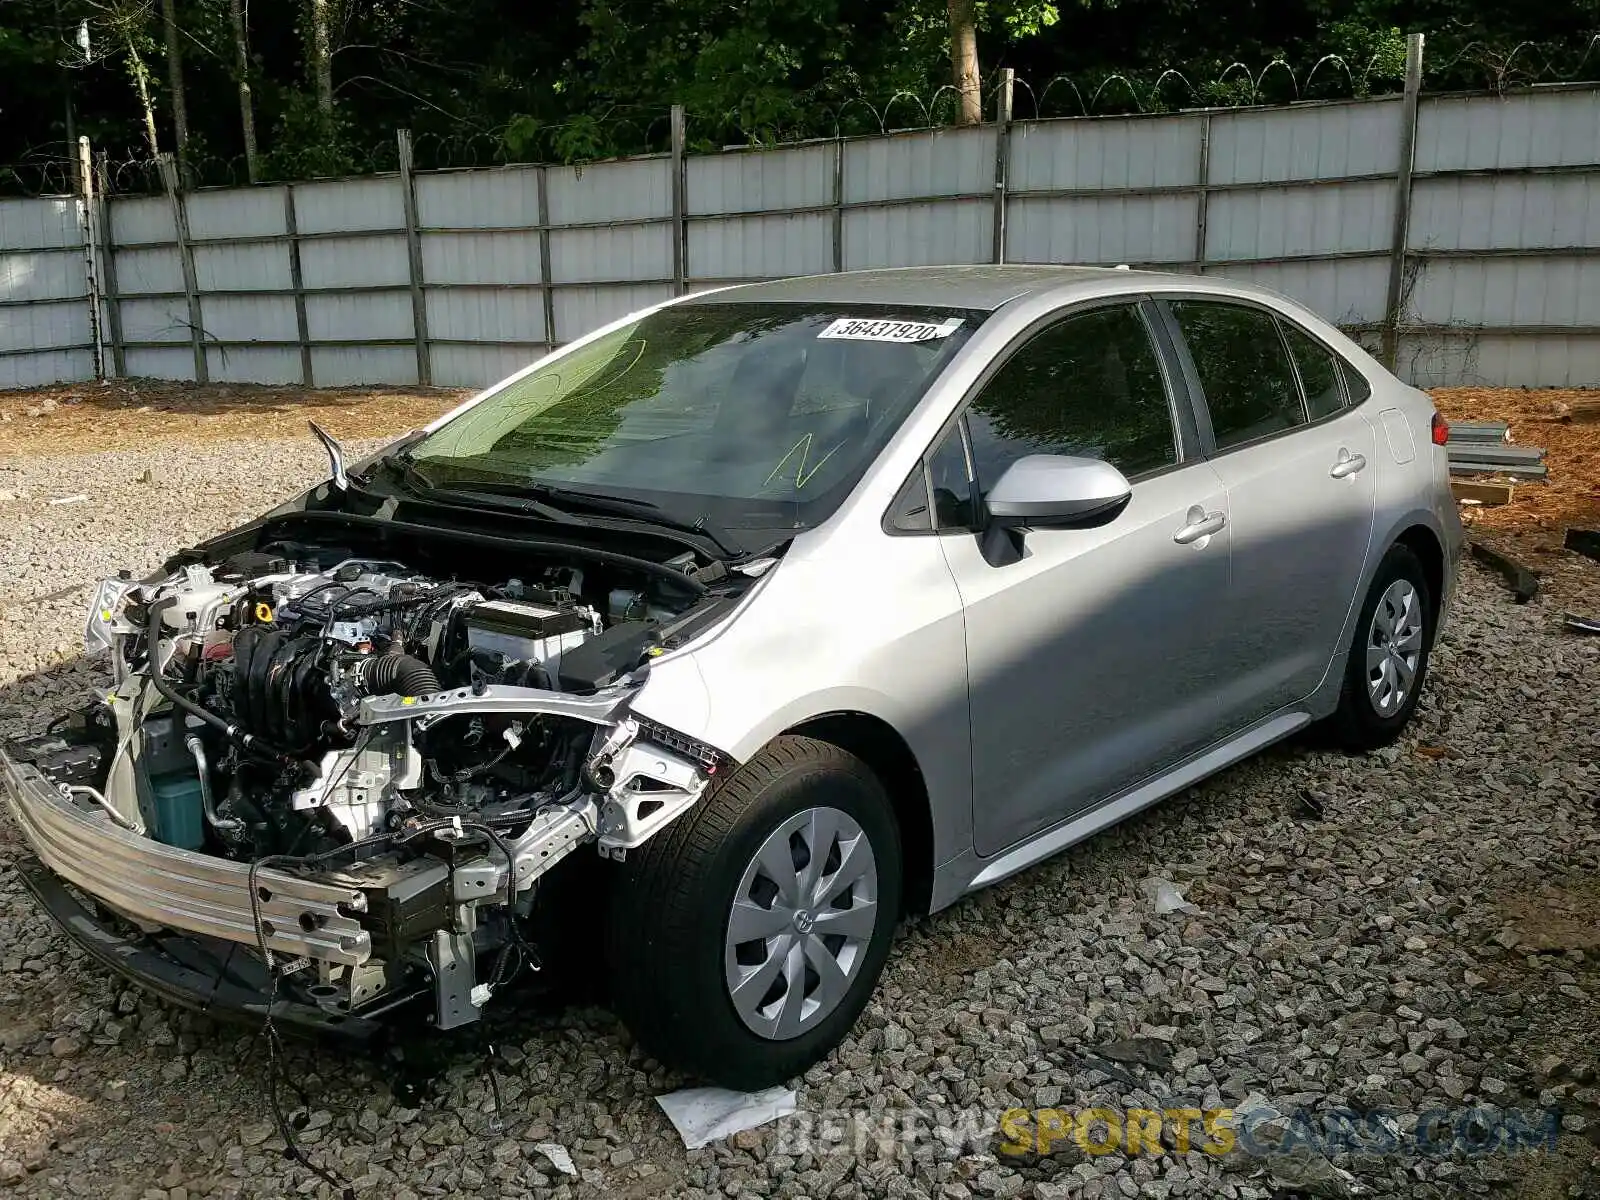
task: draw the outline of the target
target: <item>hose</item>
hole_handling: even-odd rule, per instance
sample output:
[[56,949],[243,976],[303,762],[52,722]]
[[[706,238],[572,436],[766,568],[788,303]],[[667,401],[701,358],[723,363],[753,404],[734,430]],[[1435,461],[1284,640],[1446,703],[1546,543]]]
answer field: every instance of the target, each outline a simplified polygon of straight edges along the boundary
[[229,738],[245,749],[266,754],[286,762],[293,762],[292,758],[199,704],[182,695],[165,680],[158,660],[162,614],[179,602],[181,596],[172,596],[151,605],[147,625],[147,653],[149,661],[149,678],[159,694],[179,709],[222,731]]
[[359,682],[370,695],[384,695],[395,693],[408,696],[430,695],[441,691],[441,686],[432,668],[422,659],[403,653],[386,653],[363,661]]
[[195,761],[199,774],[200,789],[203,814],[208,824],[219,833],[237,833],[243,829],[243,823],[235,819],[220,817],[215,806],[209,775],[209,766],[203,744],[197,735],[190,733],[184,741]]
[[76,785],[63,783],[58,786],[58,791],[70,798],[76,796],[86,796],[94,802],[118,825],[142,836],[146,832],[142,824],[128,819],[98,790],[86,785]]

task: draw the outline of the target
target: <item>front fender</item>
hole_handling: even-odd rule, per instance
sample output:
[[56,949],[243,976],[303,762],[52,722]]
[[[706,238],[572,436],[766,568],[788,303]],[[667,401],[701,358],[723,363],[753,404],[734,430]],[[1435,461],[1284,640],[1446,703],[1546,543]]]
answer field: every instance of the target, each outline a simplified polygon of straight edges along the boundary
[[971,846],[971,768],[964,617],[949,569],[935,538],[877,538],[847,548],[848,561],[838,561],[836,546],[809,555],[801,545],[774,568],[755,599],[725,627],[704,641],[654,662],[632,705],[635,714],[706,744],[740,763],[748,760],[774,737],[816,717],[858,712],[884,722],[900,735],[916,760],[928,790],[936,860],[941,862]]

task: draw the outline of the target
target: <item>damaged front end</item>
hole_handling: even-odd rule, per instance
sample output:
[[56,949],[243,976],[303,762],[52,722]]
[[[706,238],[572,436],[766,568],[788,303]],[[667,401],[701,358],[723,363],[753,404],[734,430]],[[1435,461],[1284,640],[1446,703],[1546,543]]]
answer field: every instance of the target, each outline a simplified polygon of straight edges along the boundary
[[738,587],[675,586],[670,569],[630,575],[626,562],[532,561],[521,578],[485,577],[477,554],[432,544],[406,559],[355,555],[327,539],[270,538],[261,528],[250,538],[179,557],[160,578],[103,584],[89,617],[89,641],[109,650],[114,681],[96,703],[0,753],[0,785],[43,868],[28,870],[29,884],[61,926],[98,957],[180,1002],[247,1014],[276,1016],[364,1031],[389,1010],[418,999],[440,1029],[467,1025],[534,950],[528,939],[544,877],[583,846],[620,858],[697,802],[724,765],[714,751],[630,713],[651,661],[723,618]]

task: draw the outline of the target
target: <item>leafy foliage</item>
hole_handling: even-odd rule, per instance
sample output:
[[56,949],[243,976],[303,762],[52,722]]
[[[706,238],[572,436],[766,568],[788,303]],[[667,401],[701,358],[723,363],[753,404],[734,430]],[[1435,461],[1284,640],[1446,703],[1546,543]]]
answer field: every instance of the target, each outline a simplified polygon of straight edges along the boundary
[[[525,0],[260,0],[247,6],[248,76],[267,172],[280,178],[392,165],[395,127],[412,128],[422,166],[552,158],[574,162],[667,147],[670,104],[686,105],[690,143],[700,149],[935,123],[953,118],[946,0],[578,0],[530,7]],[[1429,33],[1426,85],[1437,88],[1493,86],[1600,71],[1600,0],[1560,0],[1509,6],[1482,0],[1286,0],[1278,4],[1218,4],[1201,0],[981,0],[975,8],[985,113],[993,113],[996,67],[1013,67],[1019,81],[1016,112],[1025,117],[1361,95],[1394,90],[1403,76],[1405,31]],[[146,0],[5,0],[0,6],[0,164],[66,159],[69,92],[75,128],[119,160],[147,156],[143,101],[128,79],[131,45],[140,57],[162,149],[174,149],[158,16]],[[236,57],[228,0],[177,0],[196,169],[208,183],[238,178],[242,144]],[[318,104],[312,20],[324,11],[332,71],[331,114]],[[87,62],[74,43],[80,20],[89,22],[94,52]]]
[[287,88],[280,95],[281,108],[263,164],[264,178],[288,180],[343,175],[355,171],[357,164],[350,146],[351,118],[345,111],[336,107],[331,115],[322,113],[312,92],[301,88]]

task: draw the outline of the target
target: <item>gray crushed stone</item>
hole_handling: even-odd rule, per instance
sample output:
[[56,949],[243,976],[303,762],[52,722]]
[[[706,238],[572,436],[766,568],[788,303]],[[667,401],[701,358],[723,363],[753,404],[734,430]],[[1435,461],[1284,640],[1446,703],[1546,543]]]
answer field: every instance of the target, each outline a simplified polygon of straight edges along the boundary
[[[367,1196],[622,1196],[1255,1197],[1295,1194],[1442,1198],[1468,1195],[1595,1196],[1600,1014],[1600,837],[1594,806],[1600,766],[1600,641],[1560,633],[1554,609],[1513,605],[1494,579],[1470,568],[1414,729],[1401,745],[1359,760],[1302,742],[1279,747],[1030,872],[904,929],[880,990],[846,1044],[799,1082],[801,1117],[686,1153],[652,1098],[683,1083],[646,1058],[601,1008],[543,1008],[499,1020],[501,1119],[477,1049],[443,1052],[429,1095],[396,1094],[392,1068],[344,1048],[290,1046],[289,1069],[311,1098],[304,1147]],[[69,946],[37,912],[16,871],[25,857],[9,815],[0,821],[0,1195],[181,1199],[335,1194],[285,1158],[265,1107],[263,1048],[244,1030],[215,1024],[130,990]],[[252,516],[322,473],[321,452],[304,440],[143,449],[0,464],[0,737],[30,731],[97,682],[96,668],[77,657],[85,585],[122,567],[148,571],[175,549]],[[997,1126],[1006,1109],[1187,1108],[1247,1110],[1280,1134],[1294,1112],[1394,1112],[1400,1149],[1266,1157],[1179,1149],[1169,1127],[1159,1153],[1086,1155],[1069,1137],[1044,1154],[1004,1154]],[[1561,1132],[1551,1152],[1423,1155],[1405,1142],[1420,1112],[1477,1107],[1560,1108]],[[828,1138],[821,1117],[857,1113],[878,1132],[898,1109],[973,1122],[951,1148],[927,1133],[908,1146]],[[1199,912],[1154,913],[1148,878],[1170,880]],[[534,1145],[567,1146],[580,1173],[568,1180]]]

